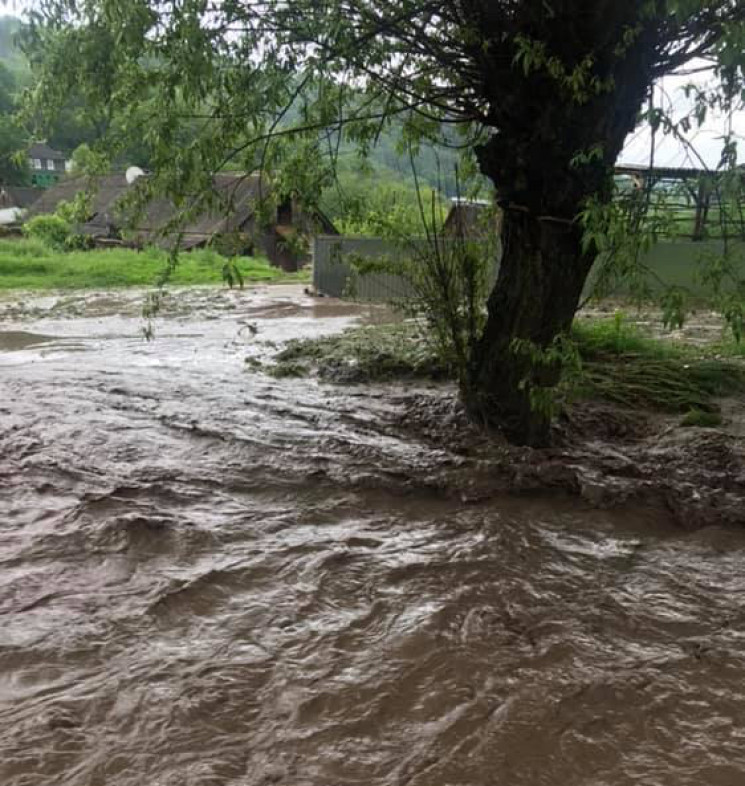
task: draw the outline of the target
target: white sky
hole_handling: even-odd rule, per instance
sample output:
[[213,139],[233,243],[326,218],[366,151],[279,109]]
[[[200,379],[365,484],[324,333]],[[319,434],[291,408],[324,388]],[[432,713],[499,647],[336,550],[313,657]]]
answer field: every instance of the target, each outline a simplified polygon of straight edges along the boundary
[[0,0],[0,13],[3,13],[19,15],[28,8],[32,7],[33,3],[31,0]]
[[[702,128],[693,128],[687,136],[688,144],[683,144],[678,140],[658,132],[655,139],[654,163],[658,166],[676,167],[717,168],[722,149],[722,137],[727,131],[727,119],[710,117]],[[655,105],[661,104],[677,118],[686,113],[687,102],[683,89],[686,84],[692,81],[693,77],[669,77],[655,90]],[[625,148],[620,157],[620,163],[646,165],[650,163],[652,144],[652,135],[649,128],[643,127],[630,135]],[[733,119],[732,130],[738,139],[739,160],[745,163],[745,112],[740,112]],[[0,13],[12,13],[20,16],[34,4],[34,0],[0,0]],[[697,84],[706,84],[706,75],[695,77]]]
[[[673,137],[664,135],[660,129],[656,135],[654,149],[654,162],[656,166],[671,167],[717,168],[723,145],[722,137],[727,133],[728,118],[720,116],[711,116],[700,129],[694,126],[686,136],[687,145]],[[685,95],[684,87],[693,81],[702,88],[711,83],[711,78],[704,75],[667,77],[655,90],[655,106],[664,108],[675,120],[687,114],[692,103]],[[652,149],[652,131],[645,125],[629,136],[621,158],[621,163],[649,165]],[[745,112],[740,111],[733,116],[731,130],[738,144],[739,162],[745,162]],[[692,63],[693,68],[702,63]]]

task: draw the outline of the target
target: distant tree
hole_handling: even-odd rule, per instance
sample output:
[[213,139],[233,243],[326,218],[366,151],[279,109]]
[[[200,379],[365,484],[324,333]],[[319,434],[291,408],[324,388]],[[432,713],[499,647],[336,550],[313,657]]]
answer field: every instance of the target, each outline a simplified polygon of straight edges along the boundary
[[343,234],[380,236],[388,225],[395,225],[399,232],[416,236],[422,234],[421,202],[430,200],[431,186],[420,184],[419,190],[411,174],[390,169],[379,164],[360,164],[354,160],[343,159],[338,162],[337,175],[333,184],[324,191],[321,201],[323,211]]
[[13,185],[30,185],[30,170],[23,152],[27,144],[27,137],[22,128],[9,116],[0,116],[0,184]]
[[16,79],[13,73],[4,63],[0,62],[0,115],[5,115],[14,111],[15,105]]
[[71,158],[71,168],[73,174],[83,174],[91,176],[107,174],[108,168],[108,160],[103,154],[96,152],[86,143],[81,143],[73,152]]
[[17,86],[14,73],[0,61],[0,184],[15,185],[24,185],[30,182],[30,174],[27,162],[22,154],[26,145],[27,137],[23,130],[13,116],[16,106],[16,92]]
[[[21,27],[21,22],[17,17],[8,15],[0,15],[0,60],[11,61],[21,58],[21,53],[16,44],[17,35]],[[8,3],[0,3],[1,6]]]
[[[474,152],[482,173],[493,182],[503,212],[501,265],[481,337],[475,343],[462,397],[479,422],[501,427],[512,440],[540,446],[549,440],[549,414],[536,404],[537,395],[555,383],[562,369],[555,350],[557,338],[568,330],[600,245],[585,235],[579,216],[611,202],[614,164],[629,133],[636,127],[655,81],[705,57],[718,86],[697,104],[731,110],[742,103],[745,24],[745,4],[740,0],[223,0],[39,0],[35,18],[33,55],[42,80],[34,93],[36,110],[50,117],[73,89],[115,117],[125,117],[146,98],[153,113],[137,131],[151,142],[158,183],[167,191],[193,195],[208,192],[212,173],[231,161],[242,167],[279,167],[305,137],[306,166],[293,168],[300,177],[297,188],[309,188],[308,172],[328,173],[320,162],[325,152],[333,154],[340,135],[368,151],[393,118],[404,118],[403,141],[413,147],[449,122],[462,129],[459,143]],[[185,148],[176,143],[184,115],[202,124],[198,137]],[[295,120],[285,122],[292,107]]]

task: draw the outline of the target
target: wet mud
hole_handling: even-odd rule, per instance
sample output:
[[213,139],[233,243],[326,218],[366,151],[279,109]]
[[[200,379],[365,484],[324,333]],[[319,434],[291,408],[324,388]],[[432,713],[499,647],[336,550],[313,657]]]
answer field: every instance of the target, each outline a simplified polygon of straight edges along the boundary
[[0,783],[4,786],[261,786],[452,786],[506,784],[513,786],[738,786],[745,781],[745,529],[741,529],[742,451],[738,430],[681,430],[664,421],[587,405],[560,425],[560,444],[548,454],[510,449],[468,429],[447,387],[341,387],[250,372],[246,358],[265,359],[285,340],[343,329],[358,319],[382,320],[383,312],[305,297],[298,287],[239,291],[183,290],[155,321],[156,341],[142,340],[138,293],[14,299],[0,301]]

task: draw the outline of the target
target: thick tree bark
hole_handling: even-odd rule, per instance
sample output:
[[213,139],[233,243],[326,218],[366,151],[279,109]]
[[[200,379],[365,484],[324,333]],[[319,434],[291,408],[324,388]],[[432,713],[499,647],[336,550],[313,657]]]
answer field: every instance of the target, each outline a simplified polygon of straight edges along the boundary
[[627,136],[635,126],[640,109],[648,95],[659,31],[654,24],[641,28],[628,45],[620,42],[639,21],[639,9],[634,3],[603,4],[604,12],[588,2],[580,15],[574,5],[550,18],[542,14],[530,36],[547,43],[547,48],[571,68],[592,54],[595,74],[606,83],[584,95],[570,96],[548,68],[528,69],[524,75],[513,69],[509,78],[491,80],[489,68],[496,74],[499,64],[485,59],[485,91],[493,93],[490,104],[491,137],[477,151],[481,170],[495,185],[498,202],[504,213],[501,235],[503,252],[498,279],[488,302],[488,317],[484,332],[472,353],[470,371],[462,394],[471,417],[488,426],[500,428],[512,442],[536,446],[546,445],[551,437],[548,413],[531,401],[531,391],[540,393],[560,380],[560,363],[545,364],[546,352],[557,337],[569,330],[596,253],[582,249],[582,228],[577,218],[590,198],[606,203],[612,196],[613,167]]
[[464,393],[466,405],[472,417],[487,426],[500,428],[513,443],[544,447],[550,440],[550,422],[548,414],[531,403],[530,390],[535,386],[550,386],[558,382],[561,370],[558,365],[548,366],[532,363],[529,356],[515,349],[515,339],[529,342],[539,351],[548,348],[557,336],[569,330],[594,258],[581,250],[581,229],[574,223],[557,217],[535,216],[523,209],[508,209],[504,216],[502,230],[503,253],[497,282],[488,302],[488,319],[480,342],[474,354],[470,380]]

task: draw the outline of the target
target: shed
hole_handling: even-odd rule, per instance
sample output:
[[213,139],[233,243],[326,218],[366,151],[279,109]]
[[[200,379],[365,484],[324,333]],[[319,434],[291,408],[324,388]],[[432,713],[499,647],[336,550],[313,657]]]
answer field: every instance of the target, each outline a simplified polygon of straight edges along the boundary
[[[443,225],[443,234],[454,235],[484,235],[486,228],[483,222],[483,217],[488,210],[493,209],[493,203],[485,200],[473,200],[458,198],[452,198],[451,207]],[[495,221],[498,232],[501,224],[501,214],[497,211]]]
[[[181,247],[187,250],[209,246],[231,253],[250,254],[260,251],[276,266],[294,272],[310,260],[310,255],[297,238],[318,233],[339,234],[332,223],[320,210],[303,207],[299,200],[288,198],[277,204],[273,200],[272,188],[267,178],[257,173],[218,173],[214,178],[214,192],[211,206],[189,220],[180,229]],[[168,232],[168,226],[177,219],[178,209],[171,203],[163,198],[154,200],[146,206],[142,218],[138,220],[136,231],[138,242],[169,246],[176,242],[176,232]]]

